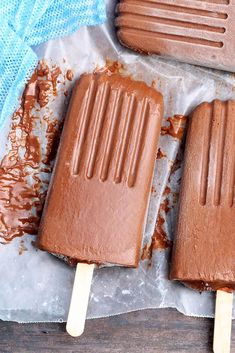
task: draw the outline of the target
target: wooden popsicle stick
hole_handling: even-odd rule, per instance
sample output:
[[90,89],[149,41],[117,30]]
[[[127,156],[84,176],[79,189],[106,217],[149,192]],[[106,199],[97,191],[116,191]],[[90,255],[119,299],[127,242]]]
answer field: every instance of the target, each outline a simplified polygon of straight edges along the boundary
[[214,330],[214,334],[213,349],[214,353],[230,353],[231,337],[232,319],[233,297],[233,293],[222,290],[217,290],[216,297],[215,319]]
[[72,294],[69,311],[67,322],[66,329],[69,335],[76,337],[80,336],[84,331],[86,316],[92,279],[95,264],[78,263],[76,269],[75,277]]

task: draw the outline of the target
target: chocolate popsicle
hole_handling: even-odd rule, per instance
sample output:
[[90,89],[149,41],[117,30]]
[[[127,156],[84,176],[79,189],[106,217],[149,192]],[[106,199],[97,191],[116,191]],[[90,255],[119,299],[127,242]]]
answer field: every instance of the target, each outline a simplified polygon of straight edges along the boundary
[[117,35],[122,44],[136,51],[150,54],[152,53],[172,58],[184,62],[220,69],[231,71],[235,72],[235,58],[233,54],[235,49],[235,0],[212,0],[208,1],[188,0],[121,0],[117,8],[116,26],[118,27]]
[[79,262],[94,263],[108,263],[134,267],[138,265],[139,257],[149,198],[163,111],[163,100],[161,94],[142,82],[138,82],[116,75],[98,74],[83,74],[74,89],[62,136],[56,163],[41,222],[39,234],[39,247],[52,253],[59,254],[69,257]]
[[181,189],[179,213],[172,259],[170,278],[174,280],[179,280],[194,288],[201,290],[217,290],[226,287],[235,290],[235,185],[235,101],[222,102],[216,99],[213,103],[203,103],[192,113],[186,142],[185,163]]

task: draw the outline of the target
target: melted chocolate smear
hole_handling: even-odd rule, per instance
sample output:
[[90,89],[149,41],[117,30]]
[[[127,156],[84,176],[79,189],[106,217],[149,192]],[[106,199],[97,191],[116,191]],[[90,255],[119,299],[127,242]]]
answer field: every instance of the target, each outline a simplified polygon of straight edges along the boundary
[[[178,201],[178,193],[172,192],[169,186],[170,181],[173,174],[181,167],[183,151],[184,151],[184,143],[182,143],[184,135],[186,128],[187,117],[180,115],[176,115],[172,117],[167,119],[170,125],[162,127],[161,132],[162,135],[169,135],[180,140],[181,143],[179,149],[176,159],[172,167],[168,182],[163,193],[162,200],[160,207],[158,216],[153,234],[150,243],[144,245],[142,251],[141,260],[150,260],[150,264],[152,257],[154,249],[160,251],[170,248],[172,245],[172,241],[169,240],[165,229],[165,224],[168,212],[174,207],[175,207]],[[167,156],[159,147],[157,154],[157,159],[161,159]],[[156,189],[152,188],[152,193],[154,193]]]
[[53,95],[56,96],[58,95],[57,88],[57,83],[59,75],[63,74],[62,73],[61,69],[57,66],[54,66],[51,72],[51,81],[53,88]]
[[45,116],[43,118],[47,125],[46,133],[47,139],[47,143],[45,156],[43,160],[42,161],[45,165],[42,170],[44,172],[51,172],[51,162],[53,162],[56,156],[57,151],[59,143],[63,125],[63,121],[61,121],[61,122],[56,119],[55,119],[51,121],[49,117]]
[[171,190],[169,186],[166,186],[166,187],[163,193],[164,197],[166,195],[169,195],[171,192]]
[[99,73],[116,74],[126,74],[126,71],[123,64],[118,61],[114,61],[109,59],[106,59],[106,63],[105,64],[102,68],[98,67],[94,71],[94,73]]
[[141,259],[142,260],[150,260],[152,257],[152,250],[151,246],[148,245],[150,244],[145,244],[142,250]]
[[167,119],[167,122],[170,124],[167,126],[163,126],[161,129],[161,135],[169,135],[177,139],[180,139],[180,141],[183,137],[186,125],[187,117],[182,115],[174,115],[174,116]]
[[[35,116],[40,107],[45,107],[52,98],[57,95],[57,85],[58,77],[61,73],[61,69],[55,66],[50,69],[45,62],[40,62],[37,68],[28,83],[24,91],[19,109],[13,114],[9,138],[9,146],[8,151],[0,163],[0,237],[3,239],[2,244],[8,243],[16,237],[22,237],[25,233],[32,234],[37,234],[40,217],[45,198],[48,185],[48,178],[42,177],[43,173],[50,174],[57,149],[62,124],[55,118],[44,116],[45,117]],[[41,128],[43,123],[47,125],[44,138],[46,138],[46,148],[43,153],[39,139],[35,130],[38,123]],[[21,255],[25,250],[22,242],[19,251]]]
[[170,211],[169,203],[170,205],[169,199],[165,199],[161,204],[160,206],[160,210],[164,211],[166,214]]
[[[162,200],[160,207],[159,212],[154,231],[152,238],[151,244],[147,245],[148,251],[143,248],[143,256],[149,255],[148,256],[149,261],[152,257],[153,250],[164,250],[172,246],[172,241],[169,240],[165,229],[165,224],[167,217],[168,212],[174,208],[177,204],[179,194],[170,188],[170,182],[173,175],[181,168],[183,159],[185,142],[183,138],[186,126],[187,117],[178,115],[176,115],[172,118],[169,118],[170,126],[168,127],[164,127],[164,133],[169,133],[171,136],[176,137],[181,140],[178,152],[170,173],[167,184],[163,193]],[[161,150],[159,148],[158,153],[161,159],[162,154]],[[178,182],[181,180],[179,178]]]
[[[159,214],[155,227],[154,233],[153,233],[151,246],[152,250],[164,250],[170,247],[171,247],[172,243],[167,237],[166,230],[165,232],[164,227],[165,219]],[[165,212],[163,208],[161,208],[164,212]]]
[[71,70],[67,70],[66,75],[67,80],[72,81],[74,76],[73,71]]
[[166,155],[160,148],[158,148],[157,157],[155,158],[160,159],[161,159],[167,156]]
[[[153,235],[152,234],[151,242],[147,244],[145,244],[142,250],[141,260],[150,260],[152,259],[153,251],[156,250],[164,250],[171,247],[172,246],[172,242],[168,239],[164,226],[167,213],[170,211],[171,207],[170,208],[170,203],[167,197],[166,197],[162,203],[161,203],[158,217],[156,223]],[[165,187],[167,188],[167,192],[163,194],[168,195],[168,191],[169,187]]]
[[164,229],[164,227],[165,219],[159,214],[158,218],[156,223],[154,232],[152,236],[151,243],[149,244],[145,244],[142,250],[141,260],[151,260],[153,255],[153,250],[164,250],[171,247],[172,246],[172,242],[167,238],[167,235]]

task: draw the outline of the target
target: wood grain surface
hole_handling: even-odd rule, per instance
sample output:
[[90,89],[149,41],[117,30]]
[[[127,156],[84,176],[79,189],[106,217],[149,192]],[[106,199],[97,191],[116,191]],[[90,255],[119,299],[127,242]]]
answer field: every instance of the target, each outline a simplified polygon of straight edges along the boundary
[[[0,353],[112,353],[169,353],[167,352],[184,353],[188,352],[195,353],[203,353],[212,352],[213,320],[186,317],[172,309],[162,309],[158,310],[148,310],[130,313],[108,318],[91,320],[87,320],[85,334],[80,338],[73,338],[68,336],[65,332],[65,324],[50,324],[46,323],[34,324],[19,324],[11,322],[0,322]],[[235,351],[235,323],[233,328],[231,353]]]

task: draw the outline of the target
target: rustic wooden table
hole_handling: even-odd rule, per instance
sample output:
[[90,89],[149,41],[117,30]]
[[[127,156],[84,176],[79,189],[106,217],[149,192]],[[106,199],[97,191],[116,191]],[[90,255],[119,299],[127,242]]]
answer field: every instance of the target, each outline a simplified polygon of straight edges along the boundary
[[[174,310],[170,309],[162,309],[158,310],[146,310],[103,319],[87,320],[85,333],[81,338],[77,339],[68,336],[65,332],[65,324],[20,324],[9,322],[0,322],[0,353],[112,353],[157,353],[180,352],[201,353],[212,352],[213,320],[193,318],[186,317]],[[231,352],[235,352],[235,323],[233,326],[232,347]]]

